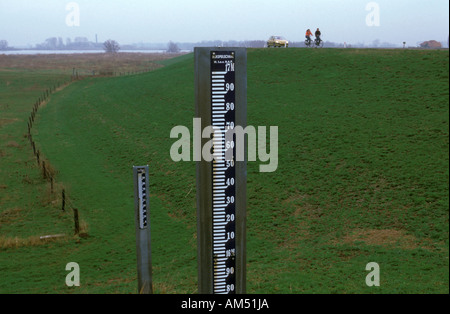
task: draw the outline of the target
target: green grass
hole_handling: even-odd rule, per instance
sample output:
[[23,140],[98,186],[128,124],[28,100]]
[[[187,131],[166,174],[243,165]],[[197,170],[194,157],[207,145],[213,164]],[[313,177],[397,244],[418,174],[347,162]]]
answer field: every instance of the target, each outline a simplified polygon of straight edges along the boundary
[[50,188],[41,178],[41,174],[38,168],[27,138],[27,122],[34,103],[48,87],[53,86],[68,79],[68,77],[60,73],[46,73],[17,70],[0,71],[0,181],[0,238],[18,237],[23,239],[33,236],[60,233],[67,228],[67,222],[63,216],[56,211],[52,211],[54,198],[50,194]]
[[[448,260],[449,144],[448,51],[327,49],[321,50],[289,49],[248,50],[248,122],[251,126],[279,126],[279,167],[275,173],[259,173],[259,162],[248,164],[248,241],[248,293],[449,293],[449,264]],[[91,78],[72,84],[63,91],[53,95],[51,101],[39,111],[34,136],[45,155],[58,171],[57,181],[66,187],[73,207],[79,208],[82,220],[88,225],[88,238],[73,238],[40,246],[0,249],[1,292],[78,293],[137,293],[134,229],[132,166],[150,164],[151,209],[154,280],[156,293],[196,293],[196,195],[194,162],[174,163],[170,157],[170,130],[178,124],[191,128],[194,112],[194,67],[192,54],[164,62],[166,67],[146,74],[112,78]],[[65,287],[65,264],[78,261],[81,271],[81,288]],[[365,285],[366,265],[376,261],[381,267],[381,287],[370,288]],[[5,228],[12,234],[18,226],[6,224]],[[58,217],[47,218],[58,224]]]

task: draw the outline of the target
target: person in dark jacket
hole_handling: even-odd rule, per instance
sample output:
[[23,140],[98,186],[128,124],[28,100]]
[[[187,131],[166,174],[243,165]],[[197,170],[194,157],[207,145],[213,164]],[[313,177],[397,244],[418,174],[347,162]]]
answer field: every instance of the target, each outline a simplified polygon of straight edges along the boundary
[[321,32],[318,27],[315,33],[316,41],[316,42],[320,42],[321,38],[320,39],[321,35]]

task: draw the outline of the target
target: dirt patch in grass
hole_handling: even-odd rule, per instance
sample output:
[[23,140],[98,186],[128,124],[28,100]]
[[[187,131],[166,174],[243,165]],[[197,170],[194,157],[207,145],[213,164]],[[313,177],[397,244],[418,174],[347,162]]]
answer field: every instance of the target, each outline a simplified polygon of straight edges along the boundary
[[425,244],[420,242],[417,238],[412,235],[408,234],[404,231],[392,229],[384,229],[380,230],[374,229],[369,229],[365,230],[355,230],[347,235],[343,237],[342,242],[346,244],[353,244],[357,242],[363,242],[369,245],[373,246],[396,247],[403,249],[414,249],[419,248],[431,249]]
[[[5,224],[11,223],[18,220],[21,216],[22,209],[18,208],[14,208],[12,209],[6,210],[2,212],[0,212],[0,225]],[[1,190],[1,185],[0,188]]]
[[18,148],[21,146],[15,141],[10,141],[5,145],[8,147]]
[[298,192],[296,193],[291,195],[285,200],[282,202],[285,204],[293,203],[297,201],[302,201],[309,198],[310,196],[307,194],[302,194]]
[[5,236],[0,237],[0,249],[14,249],[22,247],[37,246],[43,245],[47,244],[51,242],[62,241],[66,239],[66,235],[56,235],[54,236],[31,236],[26,238],[12,237],[3,237]]
[[17,119],[0,119],[0,128],[7,125],[15,122],[19,120]]
[[323,215],[323,209],[319,206],[310,202],[309,200],[311,196],[307,194],[297,193],[292,195],[284,201],[283,199],[283,204],[287,206],[291,205],[295,209],[293,213],[294,217],[303,216],[308,217],[312,219],[318,218]]

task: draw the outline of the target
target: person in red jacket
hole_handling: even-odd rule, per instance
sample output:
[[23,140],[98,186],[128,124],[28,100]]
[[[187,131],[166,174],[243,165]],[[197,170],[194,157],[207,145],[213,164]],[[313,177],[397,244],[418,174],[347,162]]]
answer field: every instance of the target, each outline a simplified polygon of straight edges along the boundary
[[306,34],[306,36],[305,36],[308,42],[311,42],[311,37],[313,34],[310,29],[307,29]]

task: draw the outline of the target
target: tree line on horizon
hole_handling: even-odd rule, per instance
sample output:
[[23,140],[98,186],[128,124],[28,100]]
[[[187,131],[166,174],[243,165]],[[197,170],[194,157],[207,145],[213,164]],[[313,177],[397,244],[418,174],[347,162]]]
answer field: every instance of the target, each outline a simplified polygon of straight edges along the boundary
[[[163,50],[168,52],[191,51],[196,47],[236,47],[259,48],[264,48],[267,44],[267,40],[246,40],[242,41],[230,40],[226,41],[218,40],[208,40],[210,41],[192,42],[175,42],[171,41],[168,43],[140,43],[119,45],[121,50]],[[105,42],[94,42],[90,41],[85,37],[75,37],[74,39],[68,38],[64,41],[62,37],[50,37],[43,42],[34,46],[29,50],[105,50]],[[381,42],[378,38],[369,44],[359,42],[355,44],[338,43],[329,41],[324,42],[324,47],[335,48],[396,48],[401,47],[401,44],[394,44],[387,42]],[[7,40],[0,40],[0,50],[18,50],[18,48],[9,46]],[[290,41],[290,47],[305,47],[304,41]],[[417,48],[417,47],[428,48],[437,48],[424,45],[425,41],[412,46],[408,44],[408,47]],[[406,43],[402,44],[405,48]],[[444,47],[443,43],[440,47]]]

